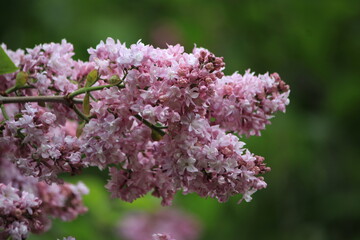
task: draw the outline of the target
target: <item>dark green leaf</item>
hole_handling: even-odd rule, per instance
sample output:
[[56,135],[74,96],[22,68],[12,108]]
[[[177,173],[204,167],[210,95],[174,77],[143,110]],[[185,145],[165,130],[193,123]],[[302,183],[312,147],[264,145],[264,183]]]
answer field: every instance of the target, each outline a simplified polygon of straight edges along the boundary
[[2,47],[0,47],[0,75],[8,73],[10,73],[14,72],[18,69],[12,61],[8,56]]

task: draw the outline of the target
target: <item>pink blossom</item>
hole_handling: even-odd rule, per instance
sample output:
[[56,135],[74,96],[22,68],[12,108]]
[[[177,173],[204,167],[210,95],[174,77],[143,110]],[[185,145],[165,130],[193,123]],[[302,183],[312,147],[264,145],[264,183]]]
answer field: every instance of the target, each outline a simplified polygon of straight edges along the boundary
[[260,131],[264,129],[267,124],[270,124],[270,120],[275,112],[280,111],[285,112],[285,108],[289,103],[289,87],[282,81],[277,73],[260,75],[256,76],[248,70],[242,75],[236,73],[231,76],[226,76],[215,85],[216,90],[215,95],[210,104],[210,108],[208,111],[208,116],[214,118],[213,124],[217,124],[229,131],[234,131],[240,134],[251,135],[260,135]]
[[[195,47],[191,53],[186,53],[180,44],[162,49],[138,42],[129,46],[109,38],[89,50],[90,58],[85,62],[73,60],[73,46],[64,40],[60,43],[41,44],[31,49],[12,51],[2,46],[19,69],[28,75],[24,88],[13,88],[17,72],[0,76],[2,98],[18,95],[25,98],[29,96],[61,96],[62,102],[46,102],[6,105],[5,109],[9,114],[0,117],[0,182],[4,214],[14,215],[21,205],[21,218],[16,217],[11,220],[1,220],[7,235],[11,234],[15,238],[24,238],[28,232],[44,232],[50,223],[46,216],[52,216],[68,221],[87,211],[81,197],[89,191],[84,185],[73,185],[63,182],[58,176],[63,173],[78,174],[84,167],[95,166],[101,170],[109,169],[110,178],[106,186],[112,196],[130,202],[149,193],[162,199],[162,205],[170,205],[176,192],[195,193],[203,197],[211,197],[225,203],[231,196],[242,194],[241,200],[250,201],[253,193],[267,186],[262,175],[271,170],[265,165],[264,158],[250,152],[237,135],[259,135],[278,111],[284,112],[289,102],[289,88],[277,73],[256,75],[248,70],[242,75],[235,73],[229,76],[224,75],[225,64],[222,57],[218,57],[204,48]],[[147,234],[145,239],[150,239],[153,233],[155,239],[185,239],[160,229]],[[81,105],[76,103],[71,94],[80,89],[76,101],[84,100],[83,109],[92,109],[80,114]],[[96,69],[95,81],[91,83],[95,88],[88,89],[88,74]],[[83,95],[89,96],[92,89],[88,106]]]
[[64,221],[70,221],[76,218],[80,214],[86,213],[87,209],[82,202],[82,197],[84,194],[88,194],[89,191],[86,186],[82,183],[78,183],[77,185],[73,185],[68,183],[60,184],[54,184],[49,185],[45,183],[41,182],[37,184],[38,188],[39,197],[43,200],[42,207],[46,213],[54,217],[59,218]]
[[176,240],[170,236],[171,235],[165,234],[161,234],[157,233],[159,234],[154,234],[152,235],[153,239],[154,240]]
[[41,206],[41,200],[30,193],[24,191],[22,192],[10,186],[0,183],[0,228],[4,230],[4,233],[0,233],[6,237],[6,238],[10,236],[14,239],[20,240],[26,238],[29,231],[42,231],[45,225],[42,218],[40,206]]
[[[9,230],[6,234],[12,235],[14,240],[20,236],[24,238],[28,232],[39,233],[46,231],[50,228],[51,222],[48,216],[56,217],[65,220],[70,220],[87,211],[82,202],[82,196],[89,193],[87,187],[81,182],[76,185],[66,183],[62,185],[58,185],[54,183],[50,186],[44,182],[39,182],[35,177],[22,175],[17,167],[8,159],[12,152],[11,148],[2,148],[5,146],[0,143],[0,215],[6,214],[11,215],[16,214],[17,221],[12,223],[4,217],[0,222],[0,227],[5,224]],[[25,213],[20,216],[20,210]],[[1,222],[3,220],[6,222]]]
[[61,172],[67,172],[76,173],[84,166],[80,158],[81,154],[77,151],[80,149],[80,144],[78,139],[71,136],[67,136],[63,128],[56,124],[57,117],[52,112],[47,112],[36,104],[25,104],[25,108],[22,112],[22,116],[17,120],[12,120],[8,121],[6,127],[8,138],[15,144],[23,144],[22,148],[18,148],[12,156],[13,160],[25,175],[31,175],[39,178],[43,180],[49,180],[53,181],[57,179],[57,174]]
[[[119,235],[127,240],[141,240],[150,239],[152,235],[154,239],[160,239],[195,240],[199,237],[201,230],[200,223],[193,217],[179,210],[171,209],[150,213],[142,212],[132,213],[125,215],[119,223],[118,232],[119,230]],[[162,234],[155,234],[160,233]]]

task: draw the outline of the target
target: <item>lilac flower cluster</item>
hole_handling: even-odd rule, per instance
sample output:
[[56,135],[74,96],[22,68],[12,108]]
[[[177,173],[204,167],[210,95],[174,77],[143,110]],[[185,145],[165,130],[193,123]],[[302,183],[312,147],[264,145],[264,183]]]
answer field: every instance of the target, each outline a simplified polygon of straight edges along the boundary
[[242,75],[236,73],[230,76],[227,76],[217,83],[215,95],[211,102],[209,114],[214,118],[213,124],[217,124],[229,131],[232,131],[249,136],[250,135],[260,135],[260,131],[264,129],[266,125],[270,123],[269,119],[272,119],[274,113],[278,111],[285,112],[286,105],[289,104],[289,86],[284,83],[277,73],[260,75],[256,76],[248,70]]
[[201,230],[199,222],[191,216],[179,210],[172,209],[168,209],[152,213],[142,212],[133,213],[125,215],[119,224],[118,230],[119,236],[129,240],[140,240],[151,239],[151,235],[155,239],[164,240],[162,239],[191,240],[199,239],[199,237]]
[[[26,53],[22,50],[12,51],[7,49],[6,45],[2,43],[1,47],[5,50],[16,66],[29,75],[29,84],[35,87],[34,91],[41,95],[53,95],[57,93],[69,93],[77,89],[79,81],[85,76],[94,68],[93,63],[89,62],[76,61],[71,58],[74,54],[72,45],[64,40],[59,44],[53,43],[37,45],[32,49],[26,49]],[[2,80],[6,85],[0,87],[7,87],[2,89],[3,90],[14,85],[16,73],[11,74],[6,74],[1,76]]]
[[47,213],[53,217],[58,218],[64,221],[70,221],[75,219],[78,215],[86,212],[87,208],[83,205],[82,200],[82,195],[85,195],[89,193],[88,188],[81,182],[76,185],[71,184],[67,183],[61,184],[55,184],[49,185],[44,182],[40,182],[37,184],[39,197],[42,199],[42,207]]
[[153,234],[152,237],[153,240],[177,240],[173,238],[169,235],[167,234],[162,234],[158,233],[159,234]]
[[36,177],[23,175],[17,167],[11,162],[13,151],[16,147],[0,140],[0,239],[6,239],[10,237],[15,240],[21,240],[26,238],[29,232],[36,233],[41,233],[47,231],[51,225],[50,217],[55,218],[59,218],[65,221],[69,221],[76,218],[80,214],[84,213],[86,210],[82,202],[82,195],[87,194],[89,190],[81,183],[74,185],[68,183],[48,185],[46,182],[39,181]]
[[259,135],[277,111],[285,112],[285,108],[289,103],[289,86],[284,83],[277,73],[256,76],[248,70],[243,76],[237,73],[224,77],[225,64],[222,57],[217,57],[206,49],[195,47],[191,53],[186,53],[180,44],[161,49],[139,42],[128,47],[118,41],[109,38],[96,47],[88,50],[90,56],[89,61],[84,62],[73,59],[73,46],[64,40],[60,43],[43,44],[31,49],[12,51],[1,45],[19,69],[16,73],[0,75],[0,102],[2,114],[0,118],[0,148],[5,150],[0,155],[0,164],[5,164],[9,170],[0,170],[1,183],[14,188],[20,200],[28,191],[41,201],[40,210],[49,215],[69,221],[86,210],[81,201],[81,196],[87,192],[83,186],[64,185],[58,175],[62,173],[79,174],[84,167],[95,166],[102,170],[109,169],[110,179],[106,186],[112,196],[130,202],[150,192],[155,196],[162,198],[162,205],[170,205],[176,192],[195,193],[203,197],[213,197],[224,203],[233,195],[242,194],[242,199],[249,201],[254,192],[267,186],[261,175],[269,171],[262,157],[252,154],[238,136]]
[[80,146],[79,140],[75,136],[66,135],[66,131],[56,122],[57,118],[56,115],[44,109],[36,104],[25,104],[23,110],[13,119],[6,122],[6,127],[4,133],[9,135],[7,137],[11,139],[15,145],[21,145],[21,148],[15,148],[13,155],[9,157],[18,167],[24,175],[31,175],[39,178],[39,180],[55,181],[58,173],[67,172],[74,174],[80,170],[83,166],[81,159]]
[[[26,73],[28,86],[32,87],[18,92],[18,94],[29,96],[40,95],[46,95],[50,96],[70,93],[76,90],[84,77],[94,68],[93,63],[89,62],[83,62],[79,60],[75,61],[72,57],[74,54],[72,45],[64,40],[59,44],[55,43],[43,44],[36,46],[32,49],[26,49],[26,53],[22,50],[12,51],[7,49],[5,44],[1,45],[19,69]],[[59,122],[64,123],[66,118],[75,119],[77,115],[64,104],[48,104],[52,111],[58,118]],[[0,91],[4,91],[15,85],[16,73],[12,73],[10,74],[0,75],[0,83],[1,81]]]
[[[124,88],[113,88],[93,93],[98,101],[92,103],[92,113],[95,117],[85,127],[81,139],[84,143],[83,147],[88,164],[97,166],[101,169],[110,164],[118,164],[110,169],[111,179],[107,186],[114,197],[118,197],[126,201],[131,201],[151,191],[154,196],[162,197],[164,205],[169,205],[175,193],[181,189],[186,193],[194,192],[204,197],[214,197],[221,201],[225,201],[232,195],[241,193],[247,201],[251,199],[250,195],[258,189],[266,187],[266,183],[257,175],[270,171],[263,162],[263,158],[254,155],[244,148],[244,143],[226,131],[249,135],[259,134],[276,110],[285,111],[285,107],[289,102],[288,97],[289,89],[276,73],[271,75],[267,74],[257,77],[247,71],[244,76],[238,74],[228,77],[223,77],[224,62],[222,58],[216,57],[205,49],[195,48],[191,54],[185,53],[182,46],[170,46],[166,49],[159,49],[140,43],[131,45],[129,49],[119,42],[109,39],[105,42],[101,42],[96,49],[89,49],[90,59],[98,65],[99,73],[105,80],[117,75],[119,79],[124,78]],[[142,119],[154,126],[166,126],[165,137],[153,138],[154,131],[147,128]]]
[[18,189],[13,188],[2,183],[0,183],[0,224],[1,228],[7,230],[3,233],[0,233],[3,237],[12,236],[13,239],[20,240],[25,238],[29,230],[36,232],[41,231],[44,227],[42,223],[41,216],[41,209],[40,211],[41,200],[30,193],[24,191],[20,193]]

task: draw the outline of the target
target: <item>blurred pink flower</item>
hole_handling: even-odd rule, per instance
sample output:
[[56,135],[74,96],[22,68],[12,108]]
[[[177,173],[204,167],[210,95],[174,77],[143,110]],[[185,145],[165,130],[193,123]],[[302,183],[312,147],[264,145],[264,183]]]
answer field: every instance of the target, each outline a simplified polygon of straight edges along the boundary
[[124,216],[120,223],[118,229],[119,235],[123,237],[127,240],[149,240],[153,235],[153,239],[158,240],[195,240],[199,238],[201,230],[200,224],[194,217],[179,210],[169,209],[163,209],[157,212],[151,213],[142,212],[132,213]]

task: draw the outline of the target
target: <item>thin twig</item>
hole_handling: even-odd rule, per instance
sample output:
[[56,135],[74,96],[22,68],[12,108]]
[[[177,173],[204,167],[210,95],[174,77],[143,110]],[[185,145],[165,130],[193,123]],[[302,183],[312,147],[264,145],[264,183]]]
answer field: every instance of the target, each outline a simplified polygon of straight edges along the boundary
[[[36,102],[40,102],[38,103],[45,102],[57,102],[61,103],[68,104],[68,101],[67,96],[61,95],[56,96],[10,96],[8,97],[0,96],[0,103],[4,104],[11,103],[17,103]],[[82,103],[82,99],[73,98],[72,101],[75,103]]]
[[67,101],[66,96],[60,95],[58,96],[20,96],[12,97],[14,96],[8,97],[6,97],[0,96],[0,103],[6,104],[7,103],[17,103],[36,102],[54,102],[67,103]]
[[5,120],[9,120],[9,117],[6,111],[4,104],[0,104],[1,111],[3,116]]
[[134,115],[134,116],[143,123],[150,128],[155,131],[162,136],[165,136],[163,135],[167,134],[158,127],[152,124],[145,119],[143,118],[138,114]]
[[76,112],[78,116],[87,122],[89,122],[89,118],[82,113],[75,105],[72,105],[71,108]]
[[[108,85],[104,85],[91,87],[87,87],[81,88],[68,95],[69,100],[70,99],[72,99],[76,96],[83,94],[87,92],[90,92],[100,90],[106,88],[108,88],[116,86],[117,85],[109,84]],[[118,87],[120,87],[119,85]]]

